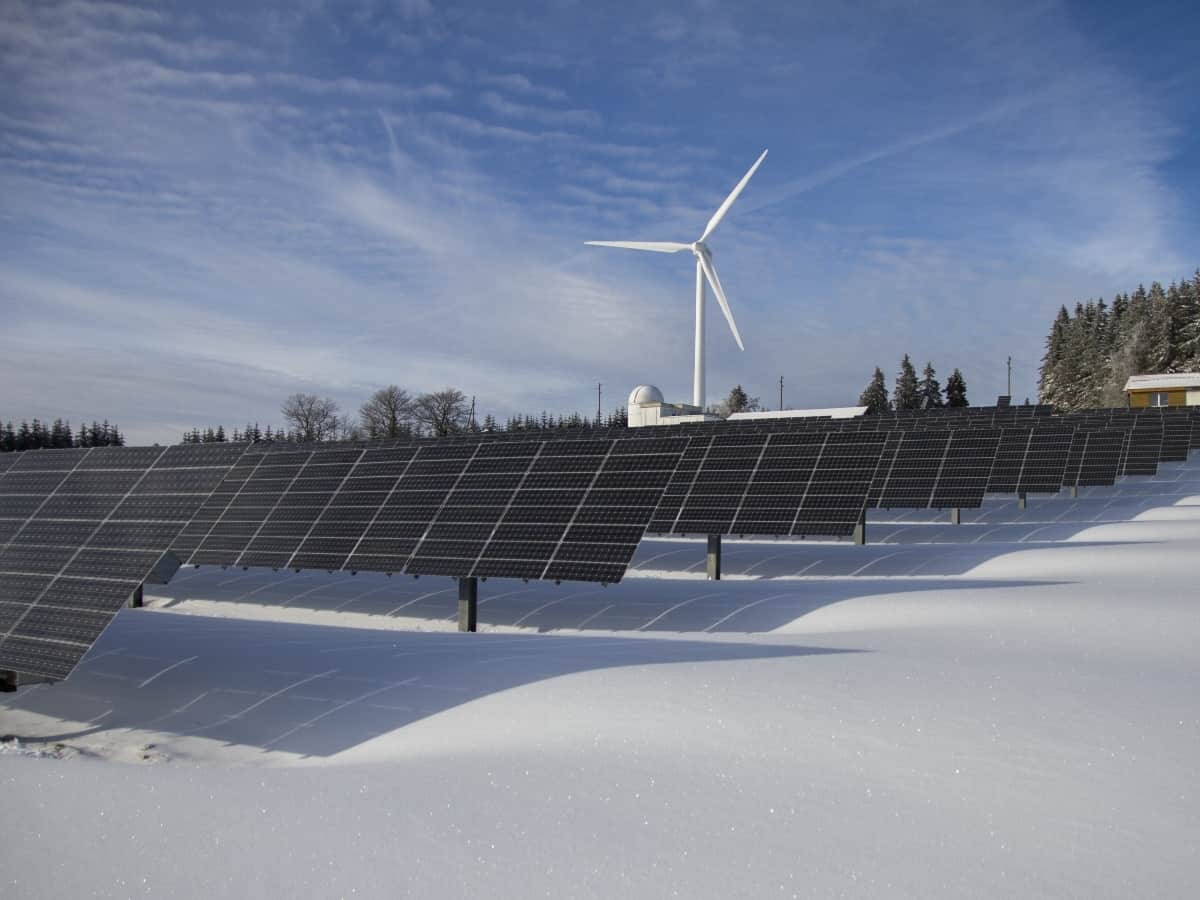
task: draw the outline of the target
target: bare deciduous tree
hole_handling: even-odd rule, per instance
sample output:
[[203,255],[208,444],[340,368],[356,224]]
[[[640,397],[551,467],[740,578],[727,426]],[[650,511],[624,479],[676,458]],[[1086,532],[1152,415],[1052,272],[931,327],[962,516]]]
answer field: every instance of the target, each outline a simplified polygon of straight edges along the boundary
[[295,393],[287,398],[280,411],[298,440],[306,442],[328,440],[337,436],[339,426],[338,405],[331,397],[320,398],[313,394]]
[[395,438],[411,433],[415,401],[407,391],[395,385],[390,385],[375,392],[360,408],[359,415],[363,432],[369,439]]
[[412,414],[415,421],[431,434],[435,436],[444,436],[462,431],[466,427],[469,410],[466,396],[459,389],[447,388],[440,391],[424,394],[415,401]]

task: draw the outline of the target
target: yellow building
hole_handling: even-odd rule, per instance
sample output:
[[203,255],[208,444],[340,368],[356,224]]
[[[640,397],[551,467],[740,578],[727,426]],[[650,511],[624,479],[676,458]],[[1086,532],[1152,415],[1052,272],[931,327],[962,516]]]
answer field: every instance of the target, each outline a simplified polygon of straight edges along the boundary
[[1129,408],[1200,406],[1200,372],[1156,375],[1140,375],[1129,377],[1124,389]]

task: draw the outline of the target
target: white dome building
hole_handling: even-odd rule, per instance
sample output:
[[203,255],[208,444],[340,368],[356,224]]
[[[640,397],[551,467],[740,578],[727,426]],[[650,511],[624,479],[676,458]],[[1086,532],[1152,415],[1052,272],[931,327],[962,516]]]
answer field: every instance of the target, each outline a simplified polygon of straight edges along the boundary
[[693,421],[705,421],[718,418],[701,413],[696,407],[666,402],[663,393],[658,387],[646,384],[636,386],[629,396],[627,410],[629,427],[638,427],[665,424],[677,424]]
[[632,409],[633,407],[648,404],[663,404],[665,400],[664,396],[660,389],[652,385],[639,385],[633,389],[629,396],[628,403],[628,408]]

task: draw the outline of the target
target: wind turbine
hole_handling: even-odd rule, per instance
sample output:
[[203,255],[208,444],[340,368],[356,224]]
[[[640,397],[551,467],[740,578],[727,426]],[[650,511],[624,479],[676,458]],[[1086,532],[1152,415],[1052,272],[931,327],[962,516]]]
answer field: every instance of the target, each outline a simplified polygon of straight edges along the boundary
[[703,410],[705,395],[705,367],[704,356],[705,318],[705,282],[711,287],[740,349],[744,351],[744,346],[720,281],[713,264],[711,252],[706,242],[766,157],[767,149],[759,157],[712,216],[700,237],[693,243],[667,242],[589,241],[585,244],[664,253],[674,253],[691,250],[696,258],[696,310],[693,393],[693,404]]

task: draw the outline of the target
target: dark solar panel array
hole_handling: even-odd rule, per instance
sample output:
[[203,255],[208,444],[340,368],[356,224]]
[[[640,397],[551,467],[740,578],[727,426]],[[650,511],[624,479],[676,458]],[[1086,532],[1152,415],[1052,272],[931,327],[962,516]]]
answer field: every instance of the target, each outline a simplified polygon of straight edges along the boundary
[[51,450],[22,453],[0,481],[0,668],[50,678],[64,678],[161,559],[178,530],[185,525],[243,449],[241,445],[215,444],[200,446]]
[[353,449],[253,450],[247,454],[175,543],[190,563],[206,564],[385,571],[417,575],[541,578],[558,580],[619,581],[688,439],[628,436],[597,439],[498,441],[484,439]]
[[1153,423],[1140,419],[1131,430],[1122,463],[1122,475],[1152,476],[1156,474],[1163,447],[1163,428],[1161,423]]
[[877,434],[847,434],[828,432],[781,431],[717,434],[710,437],[695,436],[664,493],[663,499],[648,528],[650,532],[687,534],[850,535],[860,518],[886,436]]
[[0,454],[0,667],[42,677],[63,678],[139,585],[164,561],[164,550],[195,564],[363,570],[421,574],[620,581],[643,532],[841,536],[851,534],[865,506],[978,507],[985,491],[1008,493],[1056,492],[1063,485],[1111,484],[1118,475],[1154,475],[1160,461],[1186,459],[1188,447],[1200,445],[1200,410],[1095,410],[1059,417],[1046,406],[898,412],[854,419],[804,419],[666,426],[639,430],[587,429],[304,446],[208,444],[160,448],[103,448]]
[[1122,455],[1129,431],[1110,429],[1087,430],[1080,428],[1074,434],[1063,477],[1064,486],[1082,487],[1087,486],[1112,486],[1119,474]]
[[986,492],[1001,433],[998,429],[981,428],[932,431],[897,431],[890,434],[874,478],[868,502],[870,507],[941,508],[953,507],[968,508],[979,507]]

